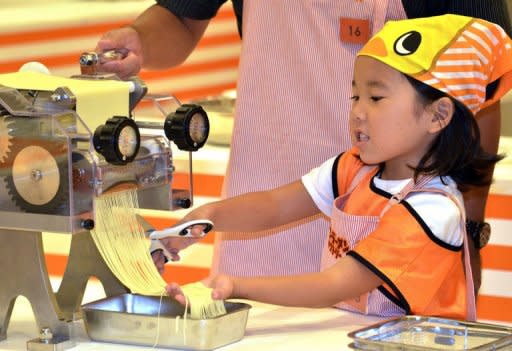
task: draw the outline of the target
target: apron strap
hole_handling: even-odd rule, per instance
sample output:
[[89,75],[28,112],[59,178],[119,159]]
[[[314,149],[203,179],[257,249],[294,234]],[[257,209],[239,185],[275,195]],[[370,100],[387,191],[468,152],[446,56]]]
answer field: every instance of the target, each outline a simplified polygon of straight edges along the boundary
[[401,191],[393,195],[388,202],[381,212],[380,215],[381,219],[384,213],[388,211],[390,207],[401,202],[404,198],[408,196],[409,193],[417,189],[421,189],[432,180],[435,176],[429,175],[427,176],[420,176],[416,183],[413,178],[409,181]]
[[426,176],[421,176],[416,183],[412,180],[398,193],[393,195],[385,207],[381,212],[380,217],[392,206],[401,202],[406,196],[412,192],[431,192],[443,194],[453,201],[457,206],[461,215],[460,229],[463,235],[463,255],[465,272],[466,292],[467,318],[470,321],[476,321],[476,299],[474,289],[474,284],[469,252],[469,241],[467,235],[465,223],[466,222],[464,206],[460,203],[459,199],[452,194],[436,188],[428,188],[424,187],[435,177],[431,175]]
[[466,219],[464,206],[457,197],[452,194],[437,188],[421,188],[417,189],[414,189],[413,192],[425,191],[443,194],[453,201],[459,209],[461,216],[460,228],[463,235],[463,255],[465,270],[467,316],[467,320],[472,321],[476,321],[476,300],[472,270],[470,262],[469,246],[470,242],[468,239],[466,228]]
[[376,168],[376,166],[372,166],[364,165],[358,171],[352,180],[348,189],[345,193],[346,194],[350,194],[360,182],[364,176]]

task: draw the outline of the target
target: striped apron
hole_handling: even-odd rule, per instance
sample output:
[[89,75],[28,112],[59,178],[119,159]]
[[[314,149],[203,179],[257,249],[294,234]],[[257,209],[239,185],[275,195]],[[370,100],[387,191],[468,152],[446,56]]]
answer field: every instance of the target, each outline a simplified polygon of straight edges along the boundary
[[[343,211],[345,205],[352,191],[369,167],[363,167],[358,173],[352,182],[347,192],[334,200],[331,218],[331,225],[328,238],[325,243],[322,255],[321,270],[325,269],[333,265],[349,251],[353,250],[359,241],[365,238],[376,229],[382,216],[393,205],[398,203],[413,192],[433,192],[440,193],[450,198],[458,207],[462,216],[460,227],[463,232],[464,265],[466,280],[466,296],[468,316],[468,320],[476,321],[476,310],[473,277],[470,264],[468,242],[465,223],[465,212],[464,207],[454,195],[437,188],[424,188],[433,177],[428,176],[419,178],[417,184],[412,180],[397,194],[392,197],[379,216],[361,216],[348,214]],[[389,317],[404,315],[405,311],[392,302],[383,294],[376,289],[357,298],[340,302],[335,305],[336,307],[355,312]]]
[[[236,110],[229,162],[223,192],[223,197],[231,197],[245,192],[266,190],[294,181],[329,158],[350,147],[348,121],[354,58],[362,45],[342,43],[339,38],[340,17],[369,19],[371,31],[375,32],[389,19],[405,19],[405,13],[400,0],[303,0],[299,1],[279,0],[245,0],[243,14],[243,39],[240,60]],[[238,276],[295,274],[319,270],[322,249],[329,223],[319,216],[280,230],[255,233],[216,233],[212,273],[221,272]]]

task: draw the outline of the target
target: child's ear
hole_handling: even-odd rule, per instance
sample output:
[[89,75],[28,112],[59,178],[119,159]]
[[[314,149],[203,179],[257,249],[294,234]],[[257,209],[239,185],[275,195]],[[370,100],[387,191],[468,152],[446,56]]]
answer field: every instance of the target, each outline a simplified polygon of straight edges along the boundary
[[450,122],[453,116],[454,112],[454,105],[451,99],[447,97],[442,97],[431,104],[432,112],[429,131],[432,133],[436,133],[440,131],[446,127]]

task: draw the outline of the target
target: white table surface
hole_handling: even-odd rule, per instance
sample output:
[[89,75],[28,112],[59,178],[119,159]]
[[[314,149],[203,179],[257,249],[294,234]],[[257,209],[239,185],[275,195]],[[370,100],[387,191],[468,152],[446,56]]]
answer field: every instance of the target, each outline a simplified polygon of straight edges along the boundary
[[[252,305],[244,338],[239,342],[220,348],[220,350],[262,350],[266,351],[277,350],[347,350],[351,339],[347,336],[349,332],[370,324],[380,322],[381,318],[363,316],[331,308],[313,309],[283,307],[249,301],[243,301]],[[18,298],[14,308],[10,324],[7,333],[7,339],[0,342],[0,350],[26,350],[26,341],[36,338],[38,334],[38,329],[28,301],[24,298]],[[71,334],[76,345],[68,350],[74,351],[91,350],[154,350],[150,347],[95,342],[91,342],[88,338],[82,321],[75,321],[73,325]],[[84,301],[92,301],[104,296],[100,284],[92,281],[88,285]],[[51,283],[56,283],[54,278]]]

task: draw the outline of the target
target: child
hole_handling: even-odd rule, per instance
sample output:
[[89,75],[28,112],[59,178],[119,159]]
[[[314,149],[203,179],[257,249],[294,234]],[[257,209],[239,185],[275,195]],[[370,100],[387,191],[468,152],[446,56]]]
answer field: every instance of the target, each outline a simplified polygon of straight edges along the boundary
[[[246,278],[218,275],[209,282],[215,299],[242,298],[289,306],[321,307],[334,305],[348,310],[383,316],[410,314],[431,315],[475,320],[475,300],[465,232],[465,218],[461,193],[469,187],[489,184],[491,180],[481,176],[501,158],[484,152],[480,146],[479,133],[473,114],[498,99],[510,89],[512,66],[511,41],[500,27],[486,21],[454,15],[390,22],[360,50],[355,63],[350,128],[354,148],[328,161],[296,182],[269,191],[252,193],[204,205],[189,213],[184,220],[207,218],[214,222],[218,231],[241,231],[252,232],[289,224],[321,212],[331,218],[331,228],[324,249],[321,272],[286,277]],[[168,293],[183,302],[184,298],[177,284],[168,284]],[[283,255],[294,247],[291,241],[289,247],[283,247]],[[250,235],[240,240],[251,240]]]

